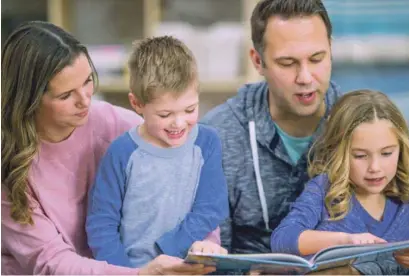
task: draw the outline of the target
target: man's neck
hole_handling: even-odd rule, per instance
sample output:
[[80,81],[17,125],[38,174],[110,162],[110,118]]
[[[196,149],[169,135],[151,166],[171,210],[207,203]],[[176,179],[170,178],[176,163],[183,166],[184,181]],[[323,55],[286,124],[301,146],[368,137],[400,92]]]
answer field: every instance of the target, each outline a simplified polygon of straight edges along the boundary
[[297,116],[293,114],[276,112],[278,111],[276,110],[273,111],[270,107],[270,114],[274,122],[287,134],[294,137],[307,137],[313,135],[317,128],[321,120],[325,113],[325,104],[324,102],[316,113],[310,116]]

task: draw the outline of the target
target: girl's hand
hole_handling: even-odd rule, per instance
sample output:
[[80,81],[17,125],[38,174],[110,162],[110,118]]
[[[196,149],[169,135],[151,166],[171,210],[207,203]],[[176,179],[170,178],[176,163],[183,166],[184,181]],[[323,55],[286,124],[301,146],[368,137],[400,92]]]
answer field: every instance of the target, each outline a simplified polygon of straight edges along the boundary
[[385,240],[373,235],[369,233],[361,233],[359,234],[348,234],[346,244],[371,244],[384,243],[388,243]]
[[215,267],[207,267],[201,264],[188,264],[183,262],[185,261],[179,258],[166,255],[160,255],[154,259],[146,265],[139,270],[139,275],[202,275],[210,273],[216,271]]
[[395,260],[402,266],[406,268],[409,268],[409,249],[404,249],[406,250],[401,250],[394,253]]
[[210,241],[197,241],[195,242],[194,242],[189,250],[191,252],[195,252],[195,253],[199,252],[209,254],[226,254],[228,253],[226,249],[215,243]]

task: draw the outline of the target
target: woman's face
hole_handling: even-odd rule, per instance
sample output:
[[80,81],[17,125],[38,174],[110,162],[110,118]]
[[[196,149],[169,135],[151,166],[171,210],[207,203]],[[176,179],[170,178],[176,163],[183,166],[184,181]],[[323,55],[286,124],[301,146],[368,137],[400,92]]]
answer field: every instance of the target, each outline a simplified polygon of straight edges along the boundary
[[45,140],[52,142],[59,142],[69,137],[75,128],[83,125],[87,122],[91,98],[94,90],[92,70],[88,60],[85,54],[80,54],[71,65],[70,64],[52,78],[48,85],[48,88],[41,100],[40,106],[36,114],[36,126],[40,137]]

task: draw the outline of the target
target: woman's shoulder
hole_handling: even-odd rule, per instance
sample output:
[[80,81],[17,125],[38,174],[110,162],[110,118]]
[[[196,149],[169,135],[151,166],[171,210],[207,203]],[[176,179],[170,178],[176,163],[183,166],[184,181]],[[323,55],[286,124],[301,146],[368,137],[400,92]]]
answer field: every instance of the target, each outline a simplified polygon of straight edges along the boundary
[[94,134],[103,138],[105,137],[110,140],[114,139],[121,134],[138,125],[142,123],[142,118],[134,112],[130,110],[117,106],[111,104],[107,102],[101,101],[93,101],[91,105],[90,115],[88,123],[93,130]]

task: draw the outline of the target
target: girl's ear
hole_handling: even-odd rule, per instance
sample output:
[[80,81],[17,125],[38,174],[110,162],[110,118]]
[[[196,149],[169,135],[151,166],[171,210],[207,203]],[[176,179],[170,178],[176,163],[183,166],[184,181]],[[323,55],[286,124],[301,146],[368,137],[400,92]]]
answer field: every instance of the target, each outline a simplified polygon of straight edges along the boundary
[[129,92],[128,94],[128,98],[131,106],[133,110],[135,110],[136,113],[140,115],[143,113],[144,105],[144,104],[139,101],[132,92]]

